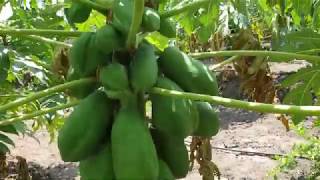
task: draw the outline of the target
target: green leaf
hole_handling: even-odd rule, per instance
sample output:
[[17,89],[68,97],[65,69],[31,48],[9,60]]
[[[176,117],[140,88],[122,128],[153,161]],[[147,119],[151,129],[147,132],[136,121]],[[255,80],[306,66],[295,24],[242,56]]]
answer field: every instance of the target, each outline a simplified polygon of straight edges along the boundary
[[76,24],[76,28],[77,27],[79,31],[91,31],[95,29],[99,28],[105,25],[106,17],[100,13],[96,11],[93,11],[90,16],[88,20],[83,23]]
[[[295,73],[287,77],[281,84],[282,87],[291,87],[290,91],[287,93],[283,100],[284,104],[303,105],[313,105],[314,103],[314,97],[313,93],[318,92],[320,92],[320,86],[318,82],[318,81],[320,77],[320,69],[319,65],[314,67],[310,67],[302,69]],[[304,118],[305,120],[305,116],[297,115],[292,115],[292,120],[294,124],[299,124]],[[318,94],[316,98],[320,97]]]
[[306,83],[302,83],[304,84],[299,84],[294,88],[289,91],[284,98],[283,101],[286,104],[303,105],[312,105],[313,103],[312,95],[311,90],[310,84]]
[[0,132],[2,132],[14,134],[18,135],[19,134],[15,127],[13,126],[15,125],[9,124],[11,125],[1,126],[0,127]]
[[320,47],[320,34],[311,29],[302,29],[301,31],[297,31],[289,32],[289,33],[285,35],[280,37],[279,42],[273,42],[272,45],[272,49],[280,51],[293,52],[306,51],[304,50],[316,49]]
[[281,87],[287,87],[292,86],[298,83],[303,83],[310,84],[310,82],[313,87],[317,87],[318,85],[317,78],[319,78],[320,76],[320,67],[316,66],[317,67],[310,67],[301,69],[297,72],[288,76],[286,79],[281,82]]
[[162,51],[167,47],[168,47],[169,39],[166,37],[162,35],[158,32],[154,32],[152,33],[151,33],[145,38],[148,42],[152,44],[156,47]]
[[11,65],[10,62],[9,56],[6,49],[0,47],[0,86],[7,78],[9,69]]
[[0,142],[5,143],[10,145],[15,146],[14,141],[13,143],[13,139],[12,141],[9,137],[5,135],[0,133]]
[[247,2],[246,4],[247,0],[234,0],[233,3],[234,3],[234,7],[236,8],[238,12],[244,15],[248,15]]
[[9,152],[10,152],[10,151],[7,145],[3,143],[0,141],[0,153],[4,153],[2,154]]
[[309,15],[311,12],[311,11],[313,0],[292,0],[292,6],[294,10],[295,11],[296,11],[298,15],[302,17],[305,16]]

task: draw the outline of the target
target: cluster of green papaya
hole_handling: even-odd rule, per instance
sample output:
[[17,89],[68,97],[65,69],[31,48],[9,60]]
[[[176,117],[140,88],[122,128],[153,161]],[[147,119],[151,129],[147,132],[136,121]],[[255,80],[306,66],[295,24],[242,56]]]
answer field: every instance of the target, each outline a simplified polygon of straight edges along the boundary
[[[173,90],[215,95],[219,94],[215,74],[211,72],[200,62],[191,58],[175,47],[169,47],[159,54],[151,44],[144,40],[133,50],[126,49],[125,43],[131,22],[133,7],[133,0],[114,0],[112,22],[94,32],[83,33],[73,44],[69,55],[71,68],[68,74],[68,80],[74,80],[86,77],[94,77],[98,80],[85,87],[71,88],[69,94],[82,100],[68,118],[59,132],[58,145],[62,159],[67,162],[80,162],[80,175],[83,180],[105,180],[110,179],[129,180],[171,180],[186,177],[189,167],[189,161],[188,152],[183,140],[188,136],[210,137],[218,133],[219,127],[219,122],[216,110],[208,103],[188,100],[148,93],[151,88],[158,87]],[[142,31],[161,31],[162,24],[166,20],[161,20],[157,12],[146,6],[141,27]],[[151,101],[151,115],[147,111],[146,101]],[[165,34],[170,29],[165,28]]]

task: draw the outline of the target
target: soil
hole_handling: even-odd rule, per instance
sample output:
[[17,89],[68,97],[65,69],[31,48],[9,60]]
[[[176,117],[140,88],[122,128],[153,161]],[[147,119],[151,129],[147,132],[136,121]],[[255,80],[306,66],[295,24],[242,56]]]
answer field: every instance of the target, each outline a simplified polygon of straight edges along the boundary
[[[252,112],[221,107],[218,108],[220,112],[221,126],[220,132],[212,139],[211,144],[213,148],[213,153],[212,155],[213,161],[218,167],[221,173],[221,179],[239,179],[243,180],[260,179],[272,179],[266,176],[273,168],[277,166],[278,162],[268,155],[262,153],[287,154],[295,143],[299,143],[305,141],[291,130],[287,132],[285,128],[275,115],[269,114],[260,114]],[[12,151],[11,156],[22,156],[27,160],[31,173],[39,179],[66,180],[79,179],[77,165],[76,163],[65,163],[60,159],[56,142],[49,144],[49,135],[48,135],[45,130],[36,132],[33,138],[27,136],[23,137],[13,137],[16,143],[16,147]],[[303,179],[304,175],[310,170],[310,162],[301,158],[296,169],[280,175],[280,179]],[[297,63],[291,64],[283,63],[279,63],[275,66],[272,66],[272,70],[279,75],[288,73],[296,70],[306,65],[305,63]],[[198,166],[197,164],[185,179],[188,180],[201,180],[197,170]],[[235,89],[228,89],[230,96],[238,92],[232,93]],[[254,152],[250,153],[239,152],[236,150]],[[237,84],[230,84],[230,87],[235,87]],[[188,144],[191,140],[187,138],[186,143]],[[225,92],[224,96],[229,96]]]

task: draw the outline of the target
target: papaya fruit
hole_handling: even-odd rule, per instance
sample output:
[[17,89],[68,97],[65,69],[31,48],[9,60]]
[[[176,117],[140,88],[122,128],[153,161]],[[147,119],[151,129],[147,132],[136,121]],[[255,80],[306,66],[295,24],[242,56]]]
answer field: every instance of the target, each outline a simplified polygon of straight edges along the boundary
[[79,164],[79,168],[80,174],[82,180],[112,180],[115,178],[113,169],[112,160],[111,146],[110,143],[108,143],[104,145],[104,147],[96,154],[91,156],[84,160],[81,160]]
[[73,46],[70,51],[70,64],[71,66],[77,74],[81,75],[81,77],[85,77],[94,76],[98,67],[106,65],[111,62],[111,55],[106,54],[100,51],[96,48],[95,42],[97,38],[95,34],[93,33],[83,33],[73,44]]
[[159,33],[169,38],[175,38],[176,36],[176,25],[171,19],[167,18],[161,18],[160,21],[160,26]]
[[82,23],[86,21],[89,17],[92,10],[92,8],[83,3],[74,1],[72,4],[70,8],[67,8],[64,10],[66,18],[69,24],[80,23]]
[[112,21],[113,25],[117,30],[126,35],[127,35],[128,32],[130,28],[133,14],[134,1],[130,0],[114,0],[113,9],[113,14]]
[[144,12],[142,19],[142,26],[145,31],[150,32],[156,31],[160,29],[160,17],[158,13],[158,12],[151,8],[145,7]]
[[177,83],[182,89],[186,91],[195,93],[206,94],[215,96],[218,95],[218,86],[215,74],[208,69],[205,65],[198,61],[192,59],[183,52],[178,49],[179,48],[173,47],[167,47],[164,51],[160,57],[159,63],[164,74],[171,79]]
[[133,88],[136,92],[140,91],[147,90],[153,86],[156,83],[158,75],[158,69],[157,58],[155,54],[153,46],[149,44],[145,43],[141,43],[136,52],[131,62],[129,71],[130,73],[130,81]]
[[90,41],[86,50],[85,56],[85,60],[83,68],[82,67],[81,71],[84,77],[93,76],[95,76],[97,73],[97,69],[100,67],[102,67],[111,63],[112,55],[113,54],[107,54],[101,51],[95,46],[95,42],[98,37],[95,35],[94,34]]
[[[86,97],[90,94],[95,91],[96,88],[98,88],[98,86],[96,82],[92,82],[84,86],[77,87],[73,87],[67,90],[66,94],[68,94],[70,96],[74,97],[78,99],[82,99]],[[72,69],[74,68],[70,68],[67,75],[67,79],[65,80],[70,81],[77,80],[83,77],[77,73]]]
[[111,133],[111,143],[113,163],[114,170],[116,179],[126,179],[153,180],[158,178],[159,172],[159,165],[156,150],[154,145],[145,119],[139,112],[136,98],[129,97],[127,105],[122,105],[118,113],[115,118]]
[[125,41],[121,36],[115,29],[112,25],[106,25],[102,27],[97,31],[96,36],[95,43],[97,48],[101,51],[107,54],[112,52],[113,50],[117,50],[121,48],[123,46],[123,42],[125,42]]
[[129,88],[129,83],[127,70],[125,66],[119,63],[115,62],[112,63],[100,69],[99,78],[101,83],[105,88],[106,89],[115,91],[119,91],[128,90]]
[[72,70],[80,75],[82,75],[83,71],[84,67],[85,69],[86,55],[86,50],[90,43],[91,38],[94,36],[94,33],[90,32],[86,32],[86,33],[81,34],[81,36],[76,39],[73,43],[73,45],[71,49],[70,50],[69,56],[70,62],[70,66],[75,70]]
[[209,103],[205,102],[195,102],[195,105],[196,103],[199,114],[199,124],[197,130],[192,134],[196,136],[206,137],[210,137],[215,135],[218,133],[220,125],[218,115],[216,111]]
[[113,102],[109,99],[107,97],[104,92],[97,90],[82,100],[80,103],[66,120],[65,124],[63,126],[59,131],[58,138],[58,146],[62,160],[69,162],[74,162],[82,160],[87,158],[93,154],[95,154],[99,148],[99,145],[104,142],[107,137],[107,129],[112,125]]
[[183,178],[187,175],[189,168],[189,158],[187,149],[184,143],[184,139],[175,137],[169,136],[161,132],[157,129],[150,129],[151,134],[155,144],[159,158],[161,159],[167,164],[175,178]]
[[[198,113],[195,106],[191,100],[185,99],[181,99],[154,94],[151,94],[150,97],[152,104],[152,124],[160,131],[172,136],[184,138],[191,134],[197,127],[198,121],[199,121],[198,117]],[[158,77],[158,80],[156,86],[160,88],[164,88],[170,90],[183,91],[176,83],[165,77]]]
[[165,162],[161,159],[159,159],[159,175],[158,180],[175,180],[175,179],[170,169],[166,163],[167,162]]

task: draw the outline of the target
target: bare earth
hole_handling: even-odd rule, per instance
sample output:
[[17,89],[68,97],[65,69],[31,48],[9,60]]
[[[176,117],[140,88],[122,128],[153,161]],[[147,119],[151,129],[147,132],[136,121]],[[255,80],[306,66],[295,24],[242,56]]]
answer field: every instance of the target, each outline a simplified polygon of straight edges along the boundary
[[[270,114],[261,115],[256,113],[219,107],[222,127],[218,135],[214,137],[212,141],[213,151],[213,160],[221,171],[222,179],[239,179],[243,180],[260,179],[271,179],[266,176],[269,171],[277,165],[277,161],[265,155],[254,153],[242,153],[218,149],[216,148],[225,148],[233,150],[238,150],[254,152],[269,153],[284,154],[290,151],[294,143],[298,143],[304,140],[293,133],[292,131],[287,132],[283,125],[278,121],[274,115]],[[18,155],[26,158],[30,166],[37,166],[42,167],[44,173],[48,176],[37,179],[52,179],[57,180],[80,179],[78,176],[77,164],[65,163],[60,159],[56,143],[49,144],[49,135],[44,131],[38,131],[35,135],[39,142],[30,137],[14,137],[17,146],[12,150],[12,155]],[[280,179],[300,179],[309,169],[309,162],[305,160],[299,160],[299,164],[298,168],[286,174],[282,174]],[[288,67],[294,71],[304,64],[292,64],[289,66],[285,63],[272,69],[278,73],[288,71]],[[196,166],[185,179],[188,180],[200,180],[201,178],[198,174]],[[187,138],[186,143],[191,142]]]

